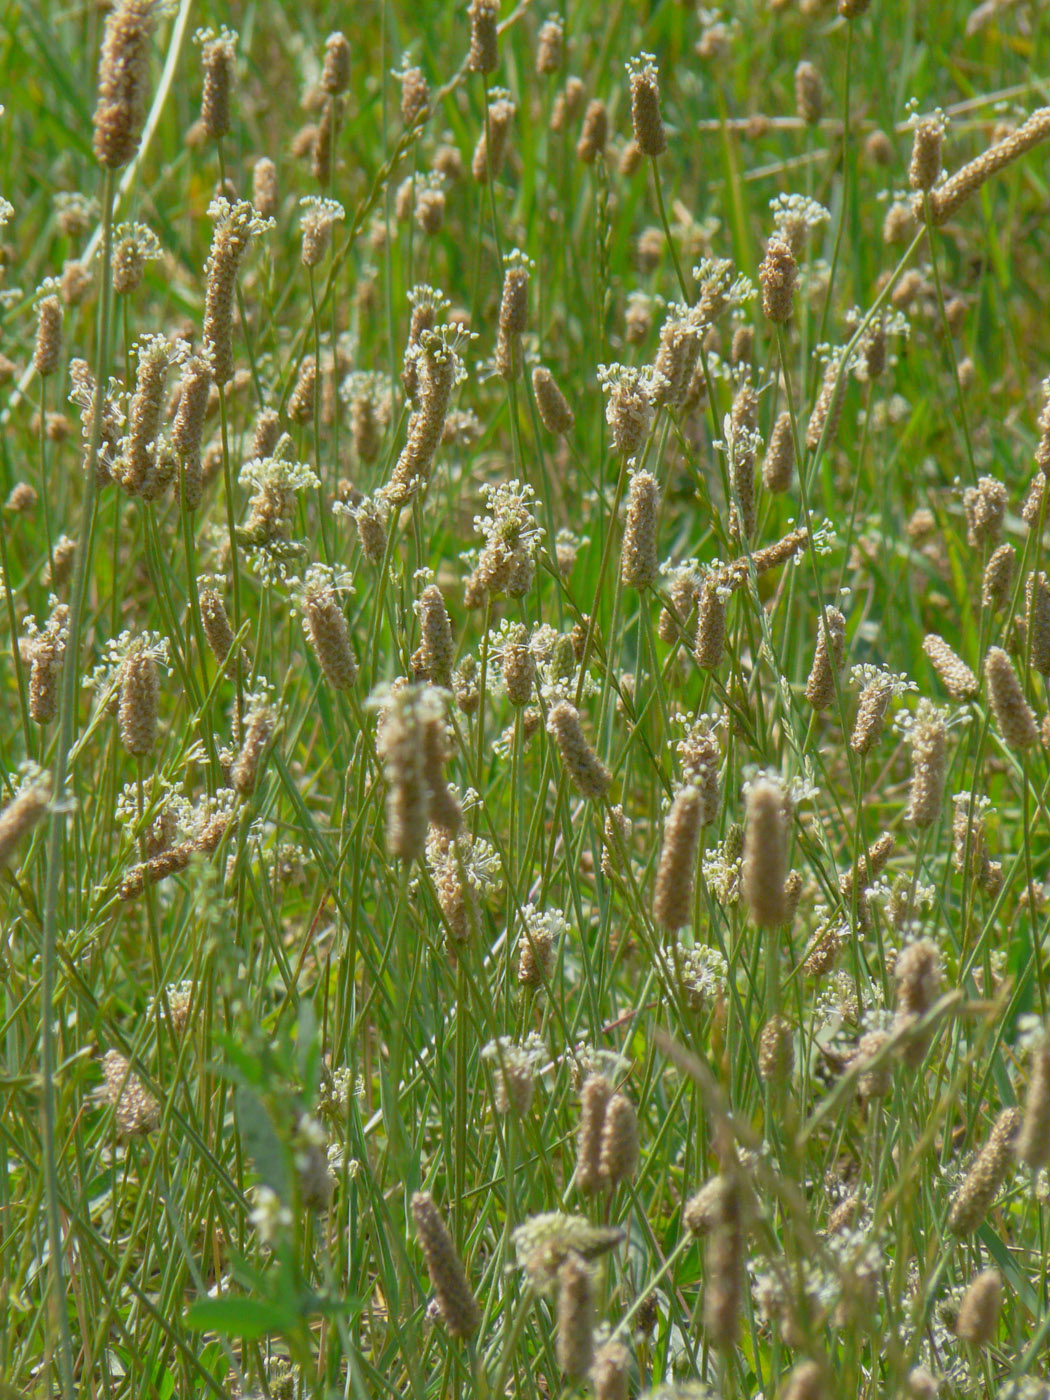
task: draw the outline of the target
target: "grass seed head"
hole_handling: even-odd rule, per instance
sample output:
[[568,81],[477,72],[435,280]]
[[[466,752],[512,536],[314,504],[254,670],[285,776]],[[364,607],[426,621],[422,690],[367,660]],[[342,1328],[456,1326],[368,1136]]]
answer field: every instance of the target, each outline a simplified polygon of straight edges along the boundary
[[989,559],[982,577],[981,602],[984,609],[995,612],[1000,610],[1008,604],[1013,586],[1016,557],[1014,546],[1009,543],[1004,543],[994,550]]
[[811,62],[804,60],[797,65],[795,72],[795,102],[797,115],[806,125],[813,126],[819,122],[823,114],[826,99],[823,80],[818,69]]
[[787,859],[788,827],[785,795],[779,784],[761,777],[748,788],[742,875],[742,887],[745,900],[755,922],[761,927],[776,928],[786,923],[785,882],[788,874]]
[[634,140],[644,157],[656,158],[667,150],[667,137],[661,113],[658,74],[653,56],[643,53],[628,64],[632,124]]
[[995,1338],[1003,1303],[1002,1279],[998,1270],[992,1268],[984,1271],[976,1276],[967,1287],[960,1304],[955,1326],[956,1336],[978,1348],[988,1346]]
[[699,787],[687,786],[679,790],[671,806],[665,823],[663,841],[657,873],[653,907],[653,919],[660,927],[673,931],[692,923],[695,874],[702,820],[706,814],[704,796]]
[[430,1280],[441,1316],[450,1335],[457,1340],[469,1340],[479,1329],[482,1319],[481,1310],[467,1279],[466,1272],[447,1227],[431,1196],[427,1193],[416,1193],[411,1200],[411,1210],[418,1240],[423,1251]]
[[218,141],[232,130],[231,110],[231,94],[234,80],[236,56],[236,35],[224,30],[218,35],[202,36],[202,62],[204,78],[201,112],[202,129],[207,139]]
[[1002,648],[993,647],[988,650],[985,661],[985,676],[988,684],[990,701],[997,725],[1007,746],[1016,750],[1025,750],[1038,744],[1039,732],[1034,713],[1028,704],[1010,658]]
[[103,166],[115,170],[129,163],[137,151],[146,113],[150,44],[159,8],[156,0],[119,0],[106,18],[98,75],[97,102],[93,120],[94,127],[93,146],[96,157]]
[[974,673],[939,635],[930,633],[923,639],[923,649],[937,674],[951,697],[958,700],[970,699],[978,695],[979,683]]
[[998,1115],[988,1139],[952,1199],[947,1223],[948,1231],[959,1236],[972,1235],[985,1220],[1009,1174],[1015,1158],[1017,1140],[1022,1121],[1020,1110],[1012,1107],[1004,1110]]
[[577,709],[567,701],[561,701],[548,712],[547,729],[554,739],[567,774],[578,792],[586,798],[597,801],[605,795],[611,783],[612,775],[595,753],[585,738]]
[[329,35],[326,41],[321,81],[321,87],[329,96],[341,96],[349,86],[351,67],[351,50],[349,41],[341,31],[335,31]]
[[836,607],[826,607],[819,627],[814,657],[805,692],[807,700],[815,711],[824,711],[834,703],[836,689],[836,677],[842,667],[845,648],[845,617]]
[[594,1342],[595,1314],[592,1277],[589,1265],[576,1251],[570,1250],[558,1269],[557,1334],[557,1360],[562,1373],[569,1379],[583,1379],[590,1371],[594,1358]]

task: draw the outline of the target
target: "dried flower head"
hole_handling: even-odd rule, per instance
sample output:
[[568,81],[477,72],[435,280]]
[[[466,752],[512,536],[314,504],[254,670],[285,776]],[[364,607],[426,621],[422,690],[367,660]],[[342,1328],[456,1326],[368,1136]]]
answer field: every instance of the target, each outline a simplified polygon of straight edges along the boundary
[[[695,786],[685,786],[676,794],[665,823],[663,841],[657,873],[653,909],[654,921],[663,928],[676,930],[693,922],[693,898],[700,833],[707,807],[702,790]],[[717,783],[717,759],[715,773]]]
[[996,1119],[988,1139],[952,1199],[947,1222],[948,1231],[961,1236],[974,1233],[984,1221],[1004,1184],[1015,1159],[1018,1136],[1021,1130],[1022,1118],[1020,1110],[1011,1107],[1003,1110]]
[[237,34],[224,28],[218,35],[209,30],[198,31],[194,38],[201,47],[204,78],[201,112],[202,129],[207,139],[218,140],[229,133],[232,127],[231,114],[231,94],[235,71]]
[[104,1083],[100,1093],[101,1100],[115,1109],[115,1122],[119,1136],[124,1139],[146,1135],[155,1130],[160,1125],[160,1106],[133,1070],[129,1061],[115,1050],[109,1050],[103,1058]]
[[1034,713],[1024,697],[1024,693],[1009,656],[1001,648],[991,647],[986,655],[984,668],[991,704],[998,727],[1007,746],[1023,751],[1039,743],[1039,732]]

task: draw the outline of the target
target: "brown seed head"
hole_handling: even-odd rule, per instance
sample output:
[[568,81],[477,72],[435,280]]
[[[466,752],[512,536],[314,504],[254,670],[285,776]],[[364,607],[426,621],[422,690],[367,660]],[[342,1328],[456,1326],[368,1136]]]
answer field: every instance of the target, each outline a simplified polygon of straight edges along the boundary
[[660,109],[658,76],[654,58],[644,54],[628,65],[633,133],[635,142],[643,155],[652,158],[659,157],[667,148],[667,137]]
[[772,1084],[785,1084],[790,1080],[794,1061],[794,1039],[791,1024],[783,1016],[775,1015],[769,1019],[763,1027],[759,1041],[759,1071],[763,1080]]
[[615,1341],[608,1341],[596,1352],[591,1374],[595,1400],[629,1400],[630,1355],[626,1347]]
[[1003,483],[992,477],[986,476],[980,478],[976,487],[966,488],[963,498],[968,527],[967,541],[971,547],[977,549],[991,548],[999,544],[1008,501],[1007,491]]
[[560,701],[548,714],[547,729],[554,739],[564,766],[572,783],[581,795],[592,800],[599,800],[607,791],[611,782],[611,773],[598,758],[584,737],[578,710],[567,701]]
[[225,30],[217,36],[210,37],[204,41],[202,49],[202,64],[204,72],[204,81],[201,112],[202,129],[207,139],[218,140],[231,131],[231,92],[234,78],[236,36]]
[[50,797],[50,781],[46,774],[42,774],[28,785],[0,810],[0,870],[10,863],[18,844],[47,814]]
[[994,550],[987,563],[982,579],[981,603],[983,608],[993,611],[1001,610],[1009,601],[1012,590],[1015,570],[1015,552],[1013,544],[1005,543]]
[[1027,646],[1029,650],[1029,663],[1032,669],[1044,677],[1050,676],[1050,590],[1045,572],[1030,573],[1026,581],[1026,622]]
[[806,428],[806,446],[811,452],[816,452],[821,443],[830,444],[836,435],[842,412],[848,379],[843,366],[843,351],[839,349],[831,354],[825,367],[820,390]]
[[[401,102],[400,107],[403,124],[410,129],[429,114],[430,104],[429,86],[420,67],[406,67],[400,75],[401,87]],[[435,158],[436,169],[450,179],[457,179],[461,173],[458,150],[453,147],[446,147],[443,154],[440,150]],[[450,164],[448,152],[454,153],[455,167]]]
[[594,1338],[595,1316],[591,1271],[586,1261],[574,1250],[570,1250],[558,1269],[557,1340],[558,1365],[568,1379],[582,1379],[588,1374],[594,1359]]
[[1044,1034],[1033,1051],[1031,1076],[1025,1103],[1023,1123],[1017,1145],[1017,1158],[1034,1171],[1050,1165],[1050,1037]]
[[[900,952],[894,970],[898,1006],[894,1027],[897,1032],[906,1031],[932,1008],[940,992],[942,975],[940,955],[936,945],[930,939],[921,939],[910,944]],[[911,1037],[900,1049],[901,1057],[906,1065],[914,1069],[922,1063],[929,1045],[929,1034]]]
[[441,1316],[450,1335],[459,1340],[468,1340],[477,1332],[482,1320],[481,1310],[468,1282],[465,1269],[446,1225],[431,1196],[427,1193],[416,1193],[411,1199],[411,1209],[418,1240],[423,1251],[430,1280]]
[[122,665],[119,710],[119,726],[122,743],[130,754],[142,757],[154,748],[158,721],[159,677],[157,665],[153,656],[140,645],[126,655]]
[[1022,1122],[1020,1110],[1008,1107],[999,1114],[987,1141],[952,1199],[947,1224],[949,1232],[959,1236],[973,1234],[984,1221],[1008,1175],[1015,1159],[1017,1141]]
[[536,63],[536,71],[538,75],[550,75],[560,71],[564,61],[564,34],[561,16],[552,16],[541,25],[538,37]]
[[742,876],[742,890],[753,920],[760,926],[774,928],[786,923],[785,881],[788,873],[787,858],[788,829],[785,794],[779,784],[767,779],[758,779],[748,789]]
[[622,1182],[631,1179],[636,1173],[639,1161],[639,1142],[637,1112],[634,1105],[623,1093],[616,1093],[610,1099],[606,1107],[600,1144],[599,1165],[600,1175],[610,1188],[614,1188]]
[[826,607],[819,628],[814,658],[806,688],[806,698],[815,711],[821,711],[830,707],[835,697],[836,683],[835,679],[842,666],[845,648],[845,618],[837,608]]
[[656,479],[648,472],[637,472],[631,477],[627,515],[621,555],[621,577],[623,584],[641,591],[654,586],[659,576],[659,562],[657,552],[657,516],[660,494]]
[[505,94],[494,94],[488,109],[488,129],[482,131],[472,157],[471,169],[474,180],[481,185],[497,178],[505,159],[510,126],[516,111],[515,106]]
[[979,687],[977,678],[972,671],[938,634],[928,634],[923,640],[923,649],[948,692],[955,699],[969,699],[977,694]]
[[724,656],[726,614],[729,590],[720,578],[710,574],[701,588],[698,607],[697,634],[695,657],[698,666],[703,670],[714,671],[720,666]]
[[790,412],[784,409],[777,417],[764,458],[762,472],[763,484],[767,490],[777,493],[789,490],[793,482],[795,463],[795,453]]
[[273,218],[277,213],[279,205],[279,197],[276,166],[272,159],[264,156],[256,161],[253,167],[253,207],[261,218]]
[[221,596],[215,588],[210,586],[201,589],[199,597],[202,624],[207,644],[216,660],[220,665],[224,664],[234,643],[234,634]]
[[927,701],[921,701],[911,733],[912,778],[907,819],[916,828],[925,829],[933,825],[939,816],[942,808],[946,770],[947,733],[943,717]]
[[613,1095],[611,1085],[602,1075],[590,1074],[584,1082],[581,1092],[581,1115],[577,1138],[577,1150],[575,1180],[578,1189],[585,1195],[595,1194],[602,1185],[601,1164],[601,1149],[606,1110]]
[[468,65],[469,71],[487,74],[493,72],[498,66],[498,0],[470,0],[469,15],[471,27]]
[[943,138],[945,127],[943,118],[938,114],[918,121],[914,128],[912,155],[909,168],[909,182],[912,189],[920,194],[931,190],[941,171]]
[[321,82],[322,90],[331,96],[339,96],[347,90],[350,79],[351,57],[350,43],[342,32],[336,31],[328,36],[325,45],[325,51]]
[[418,607],[421,629],[420,647],[413,659],[418,679],[427,680],[431,685],[452,690],[452,671],[455,649],[450,620],[442,593],[436,585],[427,585],[420,597]]
[[594,164],[599,158],[604,157],[608,138],[609,122],[606,104],[601,99],[594,99],[589,103],[585,114],[582,132],[576,148],[577,157],[586,164]]
[[128,163],[136,153],[145,118],[150,44],[158,9],[157,0],[119,0],[107,17],[99,64],[97,104],[94,115],[94,152],[100,163],[110,169],[118,169]]
[[759,268],[759,279],[761,283],[763,311],[768,320],[776,324],[782,324],[791,318],[793,307],[793,299],[798,277],[798,271],[795,258],[788,243],[777,235],[773,235],[768,242],[765,256]]
[[961,1300],[955,1326],[956,1335],[961,1339],[979,1347],[987,1346],[995,1339],[1003,1302],[1002,1278],[998,1270],[992,1268],[982,1272],[972,1280]]
[[1039,732],[1034,714],[1027,702],[1010,658],[1002,648],[991,647],[985,659],[985,677],[988,684],[990,701],[998,727],[1007,746],[1013,749],[1024,750],[1039,743]]
[[351,689],[357,677],[357,665],[350,644],[347,622],[334,590],[324,579],[318,576],[312,579],[308,576],[307,586],[303,596],[303,623],[309,643],[325,677],[335,690],[347,690]]
[[744,1282],[745,1238],[743,1215],[742,1187],[737,1173],[721,1175],[716,1218],[708,1240],[706,1259],[707,1277],[704,1291],[703,1312],[704,1325],[712,1345],[720,1351],[727,1351],[735,1344]]
[[274,709],[263,701],[253,706],[246,717],[244,743],[231,771],[231,783],[236,792],[243,797],[249,797],[255,789],[262,760],[276,727],[277,715]]
[[115,1109],[115,1121],[119,1136],[124,1139],[149,1134],[160,1125],[160,1106],[133,1071],[128,1060],[115,1051],[109,1050],[103,1058],[104,1083],[100,1097]]
[[811,62],[803,60],[795,69],[795,93],[796,111],[800,119],[808,125],[816,125],[820,120],[823,113],[825,102],[824,84],[819,71]]
[[[693,785],[681,788],[671,805],[665,824],[662,849],[657,873],[653,907],[653,919],[659,926],[673,931],[692,923],[695,873],[702,819],[705,814],[705,802],[701,790]],[[715,780],[717,785],[717,761],[715,762]]]
[[55,373],[61,365],[63,346],[63,315],[62,304],[56,296],[50,295],[43,298],[37,307],[37,328],[32,367],[42,379]]
[[535,366],[532,375],[532,382],[538,412],[543,425],[550,432],[564,437],[573,429],[575,419],[573,411],[550,371],[545,366]]
[[237,270],[250,241],[255,213],[252,205],[246,201],[239,201],[218,217],[213,234],[210,253],[206,268],[204,328],[204,352],[210,363],[215,384],[222,386],[233,378],[233,315]]

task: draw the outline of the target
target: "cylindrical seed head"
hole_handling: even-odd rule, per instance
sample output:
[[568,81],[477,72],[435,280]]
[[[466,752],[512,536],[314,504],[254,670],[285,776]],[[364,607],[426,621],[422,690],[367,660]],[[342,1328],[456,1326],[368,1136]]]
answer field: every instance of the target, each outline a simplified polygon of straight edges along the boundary
[[561,701],[550,710],[546,728],[555,740],[562,762],[571,781],[581,796],[598,801],[607,791],[611,782],[611,773],[598,758],[584,736],[578,711],[568,701]]
[[[653,907],[653,919],[659,926],[673,931],[691,923],[693,918],[693,900],[696,864],[704,807],[703,795],[698,787],[686,786],[680,790],[673,801],[665,823],[663,841],[657,873]],[[717,782],[717,760],[714,774]]]
[[1024,750],[1038,744],[1039,732],[1033,711],[1027,702],[1010,658],[1000,647],[989,648],[985,661],[985,677],[988,683],[990,700],[998,727],[1007,746],[1013,749]]
[[819,627],[814,659],[806,687],[806,698],[815,711],[824,711],[834,702],[836,687],[836,677],[842,666],[845,647],[845,619],[841,611],[833,607],[826,607]]
[[987,1346],[995,1339],[1003,1302],[1002,1278],[998,1270],[992,1268],[982,1272],[972,1280],[961,1300],[955,1326],[956,1335],[961,1339],[979,1347]]
[[231,770],[231,783],[236,792],[243,797],[249,797],[254,790],[258,779],[261,761],[276,727],[277,717],[275,711],[268,705],[261,703],[252,708],[246,719],[245,736],[241,750]]
[[343,32],[335,31],[329,35],[326,41],[321,83],[322,90],[331,96],[338,96],[346,91],[350,82],[351,51],[349,42]]
[[542,423],[549,432],[563,436],[568,434],[574,426],[574,413],[564,395],[554,379],[549,369],[543,366],[535,366],[532,375],[532,382],[536,400],[537,409]]
[[667,148],[667,137],[660,109],[658,75],[654,59],[649,55],[644,55],[628,64],[631,104],[631,111],[634,140],[643,155],[652,158],[659,157]]
[[[897,998],[897,1011],[894,1026],[895,1031],[906,1031],[932,1008],[940,992],[942,975],[940,955],[936,945],[930,939],[920,939],[906,946],[898,956],[894,970]],[[914,1069],[921,1065],[929,1045],[929,1036],[924,1034],[913,1037],[902,1046],[900,1052],[903,1062],[910,1068]]]
[[603,1123],[600,1148],[599,1173],[611,1189],[633,1177],[637,1170],[639,1159],[639,1142],[637,1112],[633,1103],[623,1094],[615,1093],[607,1104]]
[[698,607],[697,630],[695,657],[697,664],[702,670],[713,671],[718,669],[724,657],[727,601],[726,591],[716,577],[712,575],[706,579],[701,589]]
[[303,621],[309,643],[328,682],[335,690],[350,690],[357,678],[357,665],[350,645],[349,632],[345,616],[334,591],[330,586],[310,585],[306,591],[303,602]]
[[482,1320],[481,1310],[469,1284],[463,1263],[459,1256],[447,1227],[431,1196],[427,1193],[416,1193],[411,1199],[411,1209],[418,1240],[423,1251],[430,1280],[441,1316],[450,1335],[459,1340],[468,1340],[477,1332]]
[[216,660],[220,665],[224,664],[234,643],[234,635],[222,597],[214,587],[206,587],[201,590],[199,598],[202,626],[207,644]]
[[921,701],[911,733],[911,751],[912,773],[907,820],[920,830],[931,827],[941,814],[946,773],[947,732],[943,718],[928,702]]
[[1050,1038],[1044,1033],[1033,1052],[1031,1077],[1025,1102],[1023,1122],[1017,1146],[1017,1157],[1034,1171],[1050,1164]]
[[920,120],[915,124],[911,159],[909,169],[909,182],[912,189],[920,194],[932,189],[941,171],[944,128],[944,119],[936,115]]
[[225,32],[204,42],[202,53],[202,63],[204,71],[204,82],[201,112],[202,129],[207,138],[217,141],[231,131],[231,92],[234,78],[235,60],[235,37]]
[[128,163],[136,153],[145,119],[150,43],[159,7],[155,0],[119,0],[107,17],[99,64],[97,103],[93,120],[94,127],[93,146],[96,157],[108,169],[118,169]]
[[953,1196],[947,1223],[950,1232],[959,1236],[973,1234],[984,1221],[1008,1175],[1015,1159],[1016,1144],[1022,1121],[1020,1110],[1011,1107],[1002,1111],[997,1118],[987,1141],[964,1180]]
[[967,699],[975,697],[980,687],[977,678],[972,671],[938,634],[928,634],[923,640],[923,649],[948,692],[955,699]]
[[585,114],[582,132],[576,147],[577,156],[583,163],[594,164],[599,158],[604,156],[608,139],[609,120],[607,106],[601,99],[594,99],[589,103]]
[[452,689],[452,671],[455,649],[450,620],[442,593],[436,585],[428,585],[421,594],[418,607],[421,627],[421,643],[413,661],[417,668],[417,678],[426,680],[432,685],[448,690]]
[[50,295],[42,298],[37,310],[37,328],[32,367],[42,379],[55,373],[61,365],[63,346],[63,315],[62,304],[56,296]]
[[626,1347],[615,1341],[608,1341],[596,1352],[591,1374],[595,1400],[629,1400],[630,1355]]
[[982,607],[994,611],[1001,610],[1009,601],[1013,585],[1015,566],[1015,551],[1012,544],[1004,543],[994,550],[988,561],[983,574],[981,598]]
[[825,102],[824,86],[819,70],[810,62],[804,60],[797,65],[795,72],[795,91],[796,111],[800,119],[808,125],[818,124],[823,113]]
[[793,308],[793,299],[798,277],[797,263],[790,247],[784,239],[775,234],[768,242],[766,253],[759,270],[764,315],[775,324],[782,324],[791,318]]
[[150,653],[140,647],[128,653],[122,665],[119,711],[119,726],[122,743],[130,754],[142,757],[154,748],[158,721],[159,677],[156,661]]
[[1030,667],[1044,677],[1050,676],[1050,590],[1045,572],[1031,573],[1026,581],[1026,617],[1027,645]]
[[253,207],[261,218],[272,218],[277,214],[279,202],[276,165],[271,158],[263,157],[255,162],[253,169]]
[[657,552],[657,516],[660,494],[656,479],[648,472],[637,472],[631,478],[628,507],[621,557],[621,578],[623,583],[640,591],[653,586],[659,575],[659,562]]
[[50,798],[50,782],[47,775],[41,775],[0,810],[0,869],[4,868],[10,861],[18,844],[46,815]]
[[575,1181],[578,1189],[585,1195],[595,1194],[601,1188],[601,1144],[607,1106],[613,1095],[611,1086],[604,1076],[592,1074],[585,1080],[581,1090],[581,1115],[577,1138]]
[[558,1269],[557,1348],[558,1363],[564,1375],[570,1379],[581,1379],[587,1375],[594,1359],[594,1337],[595,1317],[591,1271],[586,1261],[574,1250],[570,1250]]
[[795,452],[790,413],[784,409],[777,417],[763,461],[762,478],[765,488],[771,492],[778,493],[789,490],[793,481],[795,465]]
[[485,74],[493,72],[498,66],[498,0],[471,0],[469,15],[471,28],[468,67],[470,71]]
[[553,16],[544,22],[539,30],[536,61],[536,73],[541,76],[554,74],[561,69],[564,58],[564,36],[562,22],[560,16]]
[[785,881],[788,873],[787,857],[788,831],[785,794],[778,784],[767,779],[760,779],[751,784],[748,792],[742,876],[742,890],[753,919],[760,926],[774,928],[786,923]]
[[775,1015],[769,1019],[763,1027],[759,1041],[759,1072],[765,1082],[773,1084],[785,1084],[790,1080],[794,1061],[794,1039],[791,1024],[783,1016]]

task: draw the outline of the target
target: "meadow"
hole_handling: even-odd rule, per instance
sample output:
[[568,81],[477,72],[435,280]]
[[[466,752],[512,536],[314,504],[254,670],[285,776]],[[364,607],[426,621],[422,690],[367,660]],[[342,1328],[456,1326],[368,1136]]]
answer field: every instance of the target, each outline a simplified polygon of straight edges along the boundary
[[1050,586],[1048,582],[1050,13],[1027,0],[742,0],[719,10],[677,0],[364,0],[359,4],[131,0],[12,4],[0,16],[0,1156],[0,1400],[594,1398],[598,1400],[1050,1400]]

